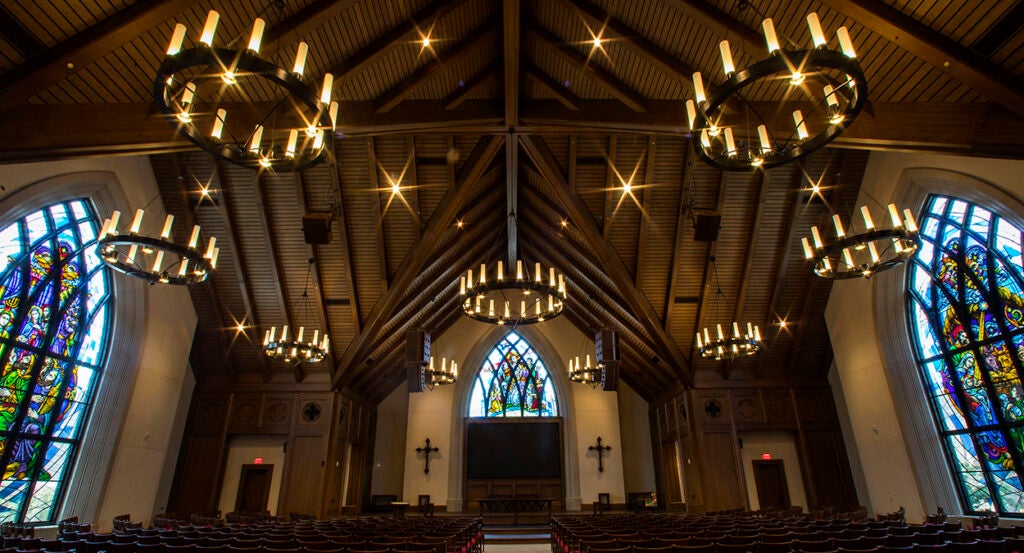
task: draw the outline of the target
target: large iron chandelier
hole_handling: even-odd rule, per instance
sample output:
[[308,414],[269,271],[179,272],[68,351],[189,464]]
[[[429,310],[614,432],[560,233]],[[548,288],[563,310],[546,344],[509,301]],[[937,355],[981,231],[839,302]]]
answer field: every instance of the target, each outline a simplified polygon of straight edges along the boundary
[[[282,360],[287,363],[318,363],[325,359],[329,351],[329,338],[326,331],[321,335],[320,329],[314,329],[310,341],[305,327],[300,326],[297,335],[289,335],[289,327],[286,323],[278,336],[276,325],[265,332],[263,347],[264,354],[270,358]],[[311,276],[311,271],[314,261],[311,257],[308,262],[305,286],[296,311],[308,320],[312,314],[308,292]]]
[[568,376],[570,381],[574,382],[587,384],[594,388],[603,383],[604,377],[604,366],[600,363],[591,365],[591,356],[588,354],[584,354],[585,364],[582,368],[580,365],[580,355],[569,359],[568,366]]
[[307,168],[320,161],[325,150],[326,137],[336,126],[338,103],[332,100],[333,75],[328,73],[323,76],[318,93],[312,81],[304,77],[308,46],[304,41],[298,44],[292,68],[287,70],[260,56],[259,51],[265,26],[264,20],[256,17],[246,48],[214,47],[214,38],[220,15],[211,9],[198,42],[194,47],[182,50],[187,28],[179,22],[175,27],[164,60],[157,72],[153,87],[153,96],[157,107],[177,129],[179,133],[202,149],[224,160],[250,168],[295,171]]
[[[693,73],[694,99],[686,101],[686,110],[696,152],[706,162],[723,170],[746,171],[783,165],[824,147],[842,133],[857,117],[867,100],[867,81],[859,64],[847,27],[840,27],[836,33],[840,51],[830,50],[818,17],[813,12],[806,17],[814,47],[802,50],[781,49],[771,18],[764,19],[762,25],[769,56],[745,69],[736,69],[727,39],[719,43],[725,81],[706,94],[702,73]],[[784,96],[794,105],[791,122],[774,120],[784,106],[760,107],[745,96],[745,91],[776,88],[777,83],[788,83]]]
[[[707,327],[703,328],[703,337],[701,332],[697,332],[696,341],[699,355],[705,359],[733,361],[737,358],[757,355],[763,347],[763,343],[759,327],[747,321],[743,327],[738,321],[732,321],[731,333],[724,332],[722,323],[716,323],[714,331]],[[717,317],[720,306],[724,305],[725,296],[719,281],[716,261],[714,257],[709,260],[712,264],[715,277],[716,290],[715,301],[715,312]]]
[[540,262],[535,263],[532,275],[521,260],[517,260],[515,275],[506,275],[503,261],[499,260],[491,271],[486,264],[481,264],[478,271],[469,268],[465,276],[460,277],[460,295],[464,314],[478,321],[499,325],[509,324],[514,326],[538,323],[556,317],[562,313],[567,296],[564,275],[551,266],[545,271]]
[[[919,246],[918,227],[911,211],[904,208],[902,219],[896,204],[889,204],[887,208],[891,224],[889,229],[876,228],[869,208],[863,205],[860,210],[864,228],[848,234],[838,214],[832,216],[835,233],[833,242],[825,243],[817,226],[811,227],[811,240],[804,236],[801,240],[805,258],[813,263],[813,269],[816,275],[830,279],[869,278],[874,274],[899,265],[915,254]],[[851,220],[850,231],[856,230]]]
[[177,244],[171,236],[174,215],[167,215],[159,235],[155,237],[142,234],[142,228],[145,212],[138,208],[126,233],[122,234],[118,229],[121,213],[115,210],[102,226],[98,238],[98,249],[100,257],[107,266],[121,273],[144,280],[152,284],[192,285],[205,281],[216,266],[219,255],[215,237],[210,237],[204,253],[199,250],[200,226],[194,225],[187,245]]
[[450,360],[445,357],[441,357],[440,365],[436,365],[434,356],[430,356],[428,365],[424,372],[425,383],[428,389],[432,390],[436,386],[440,386],[454,384],[458,378],[458,364],[454,359]]

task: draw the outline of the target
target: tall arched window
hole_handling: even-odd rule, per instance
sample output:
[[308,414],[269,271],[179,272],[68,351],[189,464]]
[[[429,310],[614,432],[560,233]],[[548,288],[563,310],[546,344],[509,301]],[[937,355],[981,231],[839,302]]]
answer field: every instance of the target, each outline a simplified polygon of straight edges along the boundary
[[515,332],[509,332],[489,352],[476,375],[470,397],[469,417],[541,417],[558,416],[558,403],[551,380],[545,365],[531,345],[521,336]]
[[915,354],[952,471],[956,476],[965,511],[973,513],[990,510],[1005,514],[1024,514],[1024,490],[1022,486],[1024,431],[1024,393],[1021,382],[1024,354],[1024,274],[1022,270],[1022,229],[983,207],[953,198],[933,196],[928,199],[920,225],[922,244],[907,273],[908,318],[915,344]]
[[4,469],[0,486],[0,522],[53,522],[66,484],[70,478],[78,444],[106,357],[112,308],[110,280],[96,253],[97,217],[86,200],[74,200],[47,206],[0,230],[0,367],[0,465]]

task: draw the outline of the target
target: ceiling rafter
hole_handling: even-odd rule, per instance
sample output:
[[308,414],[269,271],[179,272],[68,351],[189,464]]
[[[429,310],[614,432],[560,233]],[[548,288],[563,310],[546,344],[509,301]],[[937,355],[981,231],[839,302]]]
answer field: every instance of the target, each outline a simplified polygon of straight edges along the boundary
[[634,277],[634,283],[639,289],[644,259],[646,255],[646,246],[648,238],[648,230],[650,219],[650,204],[652,193],[651,187],[654,182],[654,170],[656,158],[656,138],[652,136],[647,136],[647,150],[645,156],[645,168],[643,185],[640,189],[641,199],[640,198],[641,216],[636,246],[636,267]]
[[422,238],[422,223],[420,199],[416,141],[413,135],[406,136],[407,162],[408,168],[404,171],[407,176],[408,184],[404,185],[407,189],[409,193],[409,203],[413,207],[411,215],[414,220],[415,228],[415,240],[418,241]]
[[[311,262],[311,275],[314,280],[313,284],[316,291],[316,304],[315,311],[321,328],[325,334],[330,334],[332,328],[326,308],[326,301],[322,284],[323,280],[315,245],[306,242],[306,249],[308,258]],[[308,212],[307,193],[307,173],[301,172],[296,174],[294,179],[298,204],[302,208],[304,213]],[[326,363],[328,363],[329,371],[333,370],[334,358],[330,351],[327,351]]]
[[1011,9],[1002,15],[998,22],[972,44],[971,49],[981,56],[990,57],[1011,38],[1024,27],[1024,2],[1018,2]]
[[262,42],[260,53],[266,58],[271,59],[285,41],[292,37],[297,38],[308,34],[356,4],[359,0],[315,0],[314,2],[304,7],[266,31]]
[[474,92],[485,83],[498,76],[500,68],[499,64],[495,62],[490,64],[482,70],[466,81],[457,89],[451,93],[442,100],[443,109],[447,111],[454,110],[466,100]]
[[672,254],[668,279],[668,288],[666,296],[664,326],[665,332],[671,334],[672,313],[679,280],[678,275],[680,259],[680,250],[686,230],[687,216],[691,214],[690,197],[693,179],[694,166],[693,151],[691,147],[685,147],[683,165],[684,169],[680,186],[682,191],[679,205],[675,221]]
[[675,7],[686,15],[699,21],[701,25],[722,37],[738,37],[740,46],[745,52],[758,58],[766,52],[766,44],[761,35],[705,0],[669,0],[669,4]]
[[559,56],[592,79],[603,89],[635,112],[647,112],[646,100],[638,93],[609,72],[594,63],[586,56],[532,19],[524,16],[523,21],[523,29],[534,37],[541,45],[554,52]]
[[990,97],[1006,109],[1020,116],[1024,116],[1024,80],[1003,69],[995,63],[911,17],[879,0],[824,0],[825,4],[974,89]]
[[677,57],[670,54],[638,32],[621,21],[613,17],[596,5],[586,0],[560,0],[563,4],[579,13],[588,17],[619,37],[644,59],[686,87],[692,86],[692,74],[696,71]]
[[393,109],[436,75],[465,58],[486,41],[495,36],[498,27],[497,22],[492,20],[481,25],[449,48],[437,54],[435,58],[387,91],[377,100],[375,112],[378,114],[385,113]]
[[522,67],[525,76],[543,88],[565,107],[576,112],[580,110],[580,99],[566,87],[560,84],[541,70],[528,62],[523,62]]
[[536,136],[526,136],[521,139],[524,149],[537,168],[549,183],[559,201],[563,204],[568,211],[570,219],[576,223],[593,249],[597,252],[597,257],[616,285],[633,312],[638,318],[658,347],[661,353],[677,372],[677,377],[686,385],[692,384],[693,376],[690,366],[674,341],[663,330],[661,321],[657,317],[646,297],[636,289],[624,264],[613,248],[603,237],[595,222],[578,195],[568,193],[568,184],[552,153],[543,138]]
[[608,137],[607,150],[605,160],[605,175],[604,190],[602,206],[602,212],[601,227],[603,238],[607,241],[611,233],[615,211],[615,202],[613,198],[613,189],[618,188],[620,183],[616,182],[617,135],[611,135]]
[[381,171],[377,160],[375,139],[371,136],[366,138],[368,175],[370,189],[374,195],[373,210],[373,216],[375,223],[375,238],[377,247],[380,276],[380,283],[383,291],[388,291],[390,278],[385,237],[383,211],[380,205],[383,198],[379,175]]
[[[705,323],[705,310],[709,302],[713,302],[716,306],[720,300],[717,293],[720,288],[715,259],[719,243],[717,239],[708,243],[705,258],[704,273],[702,278],[695,322],[695,333],[711,325]],[[719,184],[716,194],[714,213],[720,215],[723,208],[729,173],[719,170]],[[693,339],[688,337],[689,349],[695,366],[700,358],[699,352],[696,348],[696,335]],[[709,288],[712,276],[714,276],[716,288],[713,292]],[[722,375],[726,375],[726,370],[722,369]],[[712,315],[719,315],[717,312]]]
[[520,23],[520,0],[503,0],[503,24],[504,92],[505,126],[511,130],[518,126],[519,103],[521,86],[520,71]]
[[339,363],[332,382],[336,387],[355,363],[361,362],[378,330],[390,317],[406,294],[408,286],[418,275],[431,254],[438,239],[451,223],[468,198],[473,184],[487,169],[503,142],[501,137],[488,136],[481,138],[467,160],[458,178],[454,191],[447,193],[433,213],[423,232],[423,237],[406,255],[399,267],[395,281],[385,294],[380,297],[368,316],[361,333],[349,346]]
[[[357,284],[351,251],[351,244],[347,226],[348,222],[343,197],[340,186],[340,166],[333,157],[329,169],[331,192],[333,200],[332,208],[339,224],[334,225],[338,230],[342,261],[344,265],[344,276],[348,283],[348,298],[352,316],[353,327],[357,336],[361,331],[362,323],[360,314]],[[330,371],[332,373],[336,370],[337,364],[335,363]]]
[[518,138],[510,133],[505,140],[506,196],[507,255],[506,261],[510,270],[516,263],[519,258],[517,250],[518,246],[518,230],[516,220],[518,213],[519,201],[518,197],[519,183],[519,151]]
[[193,0],[139,0],[85,30],[74,35],[37,56],[5,72],[3,81],[4,85],[0,87],[0,112],[4,112],[64,79],[72,73],[89,65],[150,29],[163,23],[168,19],[191,8],[197,2]]
[[406,36],[415,31],[432,28],[437,21],[464,4],[468,0],[438,0],[386,32],[370,43],[331,68],[328,72],[335,74],[336,86],[349,77],[357,73],[364,67],[389,49],[402,43]]
[[0,35],[7,41],[27,60],[28,60],[41,53],[46,49],[45,45],[36,38],[29,30],[25,28],[9,10],[6,6],[0,5]]

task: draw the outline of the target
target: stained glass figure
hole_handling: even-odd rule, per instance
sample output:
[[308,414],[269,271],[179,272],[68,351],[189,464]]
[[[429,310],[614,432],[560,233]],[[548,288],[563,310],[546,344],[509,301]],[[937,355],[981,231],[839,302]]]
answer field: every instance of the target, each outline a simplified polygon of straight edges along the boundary
[[545,364],[529,343],[516,332],[509,332],[492,349],[483,362],[474,380],[470,398],[469,417],[549,417],[558,416],[558,402]]
[[954,198],[931,196],[922,217],[922,245],[907,271],[908,322],[913,336],[915,355],[952,471],[956,476],[965,511],[971,513],[993,510],[1003,515],[1024,514],[1024,488],[1021,481],[1024,468],[1024,389],[1020,383],[1024,358],[1024,273],[1021,266],[1023,238],[1021,229],[988,209]]
[[111,295],[109,277],[96,260],[97,217],[86,200],[72,200],[43,208],[0,230],[0,342],[0,467],[4,468],[0,488],[0,522],[54,522],[76,456],[79,440],[107,353]]

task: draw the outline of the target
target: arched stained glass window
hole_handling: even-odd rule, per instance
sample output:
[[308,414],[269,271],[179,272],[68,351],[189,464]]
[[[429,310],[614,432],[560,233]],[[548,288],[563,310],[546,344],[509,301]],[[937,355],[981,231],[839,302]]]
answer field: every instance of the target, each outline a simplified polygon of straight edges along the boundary
[[533,417],[543,417],[558,416],[558,403],[551,380],[545,365],[531,345],[517,333],[509,332],[490,351],[483,362],[475,378],[470,398],[469,417],[506,417],[510,416]]
[[916,357],[951,467],[957,479],[965,510],[972,513],[991,510],[1004,514],[1024,514],[1024,490],[1022,486],[1024,431],[1024,391],[1020,382],[1024,355],[1024,275],[1022,271],[1022,229],[983,207],[953,198],[934,196],[930,197],[920,223],[922,244],[907,273],[908,318],[915,344]]
[[0,424],[0,465],[4,469],[0,486],[0,522],[53,522],[73,465],[79,441],[106,357],[112,308],[110,280],[96,253],[97,218],[90,204],[83,200],[72,200],[41,209],[0,230]]

